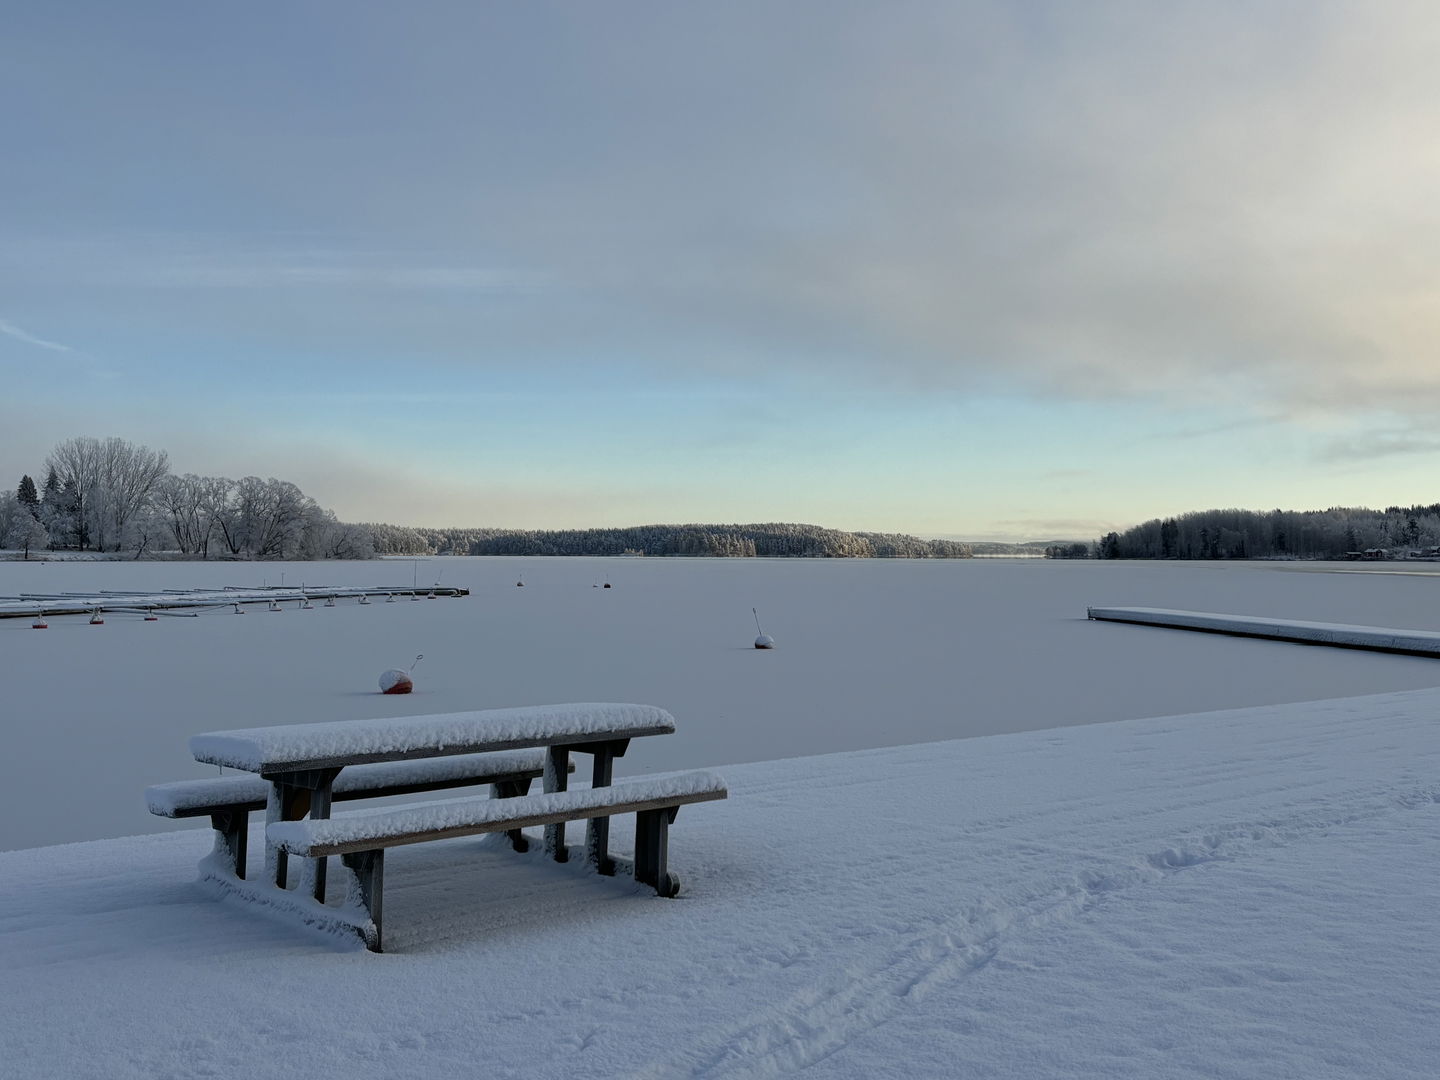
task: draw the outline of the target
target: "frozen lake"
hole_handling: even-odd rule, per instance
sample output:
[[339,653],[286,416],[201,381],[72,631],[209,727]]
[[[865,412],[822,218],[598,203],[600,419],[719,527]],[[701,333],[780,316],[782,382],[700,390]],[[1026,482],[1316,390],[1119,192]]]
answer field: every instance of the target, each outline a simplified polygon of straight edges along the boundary
[[[677,715],[678,734],[639,742],[617,766],[619,775],[1144,717],[1440,686],[1437,661],[1087,622],[1086,605],[1134,605],[1440,630],[1440,575],[1317,564],[1214,564],[1011,561],[524,559],[433,559],[419,561],[419,580],[470,587],[470,597],[266,613],[217,611],[194,619],[109,616],[101,628],[81,618],[53,618],[48,632],[32,631],[27,620],[0,620],[6,665],[5,728],[8,752],[0,758],[0,850],[157,831],[170,825],[146,813],[141,789],[150,782],[207,774],[184,750],[188,735],[223,728],[571,701],[630,701],[661,705]],[[0,593],[271,584],[410,585],[410,561],[322,564],[0,563]],[[410,697],[383,697],[375,689],[380,670],[408,663],[425,653]],[[778,645],[770,653],[753,650],[752,604]]]

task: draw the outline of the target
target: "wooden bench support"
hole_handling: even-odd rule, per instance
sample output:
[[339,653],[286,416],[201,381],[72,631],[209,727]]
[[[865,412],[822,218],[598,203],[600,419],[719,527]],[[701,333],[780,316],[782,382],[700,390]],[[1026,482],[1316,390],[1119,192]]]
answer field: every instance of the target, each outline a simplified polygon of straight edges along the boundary
[[654,887],[658,895],[672,898],[678,894],[680,886],[679,879],[668,871],[668,827],[674,820],[678,812],[678,805],[637,812],[636,818],[634,873],[635,881]]
[[359,901],[366,911],[374,928],[373,937],[366,935],[365,940],[366,948],[377,953],[382,951],[382,921],[384,848],[340,855],[342,864],[353,876]]
[[246,872],[249,812],[242,809],[227,809],[210,814],[212,826],[217,835],[217,847],[225,852],[227,862],[236,877],[243,880]]
[[[532,781],[530,777],[524,777],[519,779],[500,782],[491,785],[491,797],[495,799],[522,797],[528,794]],[[513,829],[506,832],[514,851],[525,854],[529,849],[529,841],[521,829]]]
[[[674,897],[680,890],[679,878],[668,870],[668,831],[681,805],[726,798],[724,781],[710,773],[698,772],[640,781],[630,781],[570,792],[446,802],[431,808],[403,807],[387,812],[352,816],[348,819],[281,822],[267,827],[267,840],[272,847],[312,860],[338,854],[354,877],[349,899],[369,915],[360,932],[370,948],[378,950],[378,929],[372,943],[365,928],[372,923],[378,928],[382,871],[377,859],[385,848],[490,833],[511,833],[527,827],[545,827],[630,813],[636,813],[635,854],[631,869],[637,882],[651,886],[661,897]],[[617,861],[593,845],[586,852],[602,860],[595,863],[598,872],[614,873]]]

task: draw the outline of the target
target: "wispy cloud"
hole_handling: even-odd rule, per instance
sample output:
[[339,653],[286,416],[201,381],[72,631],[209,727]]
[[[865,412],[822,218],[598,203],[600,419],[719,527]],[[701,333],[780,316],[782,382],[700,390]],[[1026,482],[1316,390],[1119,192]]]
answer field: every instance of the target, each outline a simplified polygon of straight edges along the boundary
[[0,319],[0,333],[20,342],[51,351],[65,353],[71,353],[75,351],[72,347],[31,334],[7,320]]
[[1440,436],[1413,432],[1393,433],[1378,432],[1364,437],[1355,437],[1332,440],[1323,445],[1318,454],[1319,460],[1329,463],[1349,461],[1360,461],[1391,457],[1405,457],[1440,454]]

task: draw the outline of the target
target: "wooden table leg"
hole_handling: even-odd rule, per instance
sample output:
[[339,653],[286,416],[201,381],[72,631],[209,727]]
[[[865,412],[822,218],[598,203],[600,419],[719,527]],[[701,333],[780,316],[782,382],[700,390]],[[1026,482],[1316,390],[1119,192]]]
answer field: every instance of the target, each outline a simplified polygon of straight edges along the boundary
[[[609,816],[590,819],[587,824],[587,859],[595,868],[597,873],[604,875],[613,875],[615,871],[614,861],[608,856],[608,845],[610,821]],[[592,780],[592,788],[609,787],[612,782],[614,752],[612,748],[607,745],[595,747]]]
[[[567,746],[547,747],[543,778],[543,790],[547,793],[567,791],[568,787],[569,752]],[[558,862],[568,861],[568,851],[565,844],[565,826],[563,822],[544,826],[544,844],[546,853]]]
[[[308,814],[314,819],[327,819],[330,813],[332,785],[341,768],[328,768],[291,773],[262,775],[272,784],[267,801],[267,827],[271,822],[301,820]],[[265,861],[266,877],[282,890],[288,886],[288,853],[279,850],[269,839],[267,830]],[[306,859],[299,887],[323,902],[325,881],[325,859]]]
[[[308,890],[318,902],[324,904],[327,872],[327,859],[323,856],[307,859],[302,877],[302,888],[308,886]],[[310,792],[309,813],[311,821],[328,819],[330,815],[331,799],[331,782],[324,782]]]

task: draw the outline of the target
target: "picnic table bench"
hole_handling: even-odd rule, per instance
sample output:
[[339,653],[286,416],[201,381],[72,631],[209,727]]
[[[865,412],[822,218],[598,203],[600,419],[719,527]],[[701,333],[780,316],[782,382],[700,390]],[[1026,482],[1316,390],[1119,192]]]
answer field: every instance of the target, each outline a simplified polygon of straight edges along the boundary
[[[547,855],[566,862],[571,854],[564,842],[565,821],[586,820],[586,860],[600,874],[614,874],[617,862],[608,851],[610,816],[636,814],[634,876],[663,896],[676,896],[680,882],[668,869],[668,827],[682,805],[727,797],[724,781],[707,772],[612,783],[613,759],[624,755],[632,738],[673,733],[675,720],[664,710],[644,705],[576,704],[224,731],[192,737],[189,747],[197,760],[253,773],[158,785],[146,791],[152,812],[173,817],[210,815],[217,835],[215,854],[231,888],[255,889],[244,881],[248,813],[265,806],[267,817],[264,889],[313,897],[315,908],[324,908],[327,857],[336,854],[351,877],[365,917],[352,925],[372,951],[380,951],[384,853],[387,848],[451,837],[505,832],[520,852],[529,848],[522,829],[543,825]],[[331,802],[489,783],[491,795],[356,812],[331,819]],[[592,755],[591,788],[568,791],[572,752]],[[305,858],[298,890],[288,890],[288,857]],[[536,775],[543,779],[544,793],[527,794]]]

